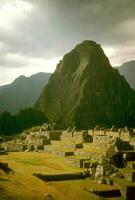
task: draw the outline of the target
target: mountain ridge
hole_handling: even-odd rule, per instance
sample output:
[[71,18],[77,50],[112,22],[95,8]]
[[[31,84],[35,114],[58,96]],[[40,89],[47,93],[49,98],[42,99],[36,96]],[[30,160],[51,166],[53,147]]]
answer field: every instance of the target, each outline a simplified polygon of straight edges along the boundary
[[34,74],[29,77],[22,75],[15,79],[12,83],[1,86],[0,87],[0,112],[7,111],[11,112],[13,114],[17,112],[21,109],[27,107],[32,107],[34,104],[39,95],[43,88],[47,83],[49,79],[51,74],[49,73],[39,72],[41,73]]
[[131,60],[131,61],[126,62],[121,65],[118,67],[116,67],[119,71],[121,75],[123,75],[124,76],[131,87],[132,88],[135,90],[135,60]]

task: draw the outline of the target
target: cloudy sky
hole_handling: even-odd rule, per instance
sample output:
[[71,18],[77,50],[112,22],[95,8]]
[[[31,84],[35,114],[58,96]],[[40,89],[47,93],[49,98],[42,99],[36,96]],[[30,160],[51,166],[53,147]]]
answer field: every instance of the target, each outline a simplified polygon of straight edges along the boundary
[[54,72],[57,63],[65,53],[72,49],[77,43],[87,39],[94,40],[101,44],[101,45],[113,66],[118,65],[124,62],[135,58],[135,0],[0,0],[0,85],[8,83],[12,81],[21,74],[28,76],[41,71],[48,72]]

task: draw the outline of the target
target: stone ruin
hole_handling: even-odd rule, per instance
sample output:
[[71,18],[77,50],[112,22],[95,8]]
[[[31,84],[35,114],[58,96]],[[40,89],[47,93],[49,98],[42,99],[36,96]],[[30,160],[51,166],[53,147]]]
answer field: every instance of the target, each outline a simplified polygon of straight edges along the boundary
[[[1,145],[2,149],[3,148],[7,151],[30,151],[34,150],[36,151],[43,150],[47,152],[53,152],[53,149],[70,150],[75,156],[82,157],[91,158],[94,154],[95,158],[97,153],[98,156],[98,149],[105,149],[107,145],[113,138],[117,138],[117,146],[119,150],[131,150],[135,148],[135,133],[134,129],[130,130],[126,128],[117,130],[114,126],[110,129],[101,128],[97,126],[92,130],[84,131],[86,130],[80,131],[76,130],[75,126],[72,128],[70,127],[65,131],[60,130],[60,131],[54,129],[55,124],[52,125],[48,123],[47,123],[42,126],[36,127],[34,127],[25,131],[14,139],[14,140],[7,142],[3,142]],[[92,148],[91,152],[90,148]],[[95,153],[94,149],[96,149]]]
[[[128,168],[130,160],[135,161],[135,147],[133,142],[135,139],[135,129],[129,130],[127,128],[121,129],[117,129],[113,126],[112,129],[103,129],[95,127],[97,129],[86,131],[78,131],[74,128],[75,129],[70,129],[70,128],[66,131],[63,130],[59,141],[51,141],[49,145],[44,145],[44,151],[49,154],[54,155],[61,156],[65,156],[67,163],[80,168],[84,168],[84,175],[89,176],[93,178],[95,183],[99,184],[103,183],[108,184],[116,184],[121,188],[121,184],[114,180],[121,180],[125,182],[125,187],[124,191],[120,189],[123,196],[127,199],[132,199],[130,193],[134,194],[135,188],[135,171],[134,173],[135,165],[130,164],[130,168],[133,168],[126,174],[121,170]],[[89,140],[84,140],[84,134],[88,135]],[[131,182],[132,187],[129,186]]]
[[[114,139],[110,140],[103,154],[99,157],[95,171],[95,183],[104,183],[111,184],[112,182],[111,178],[113,178],[119,176],[120,176],[120,175],[119,171],[117,167],[121,167],[125,165],[126,165],[126,160],[122,159],[120,160],[116,160],[115,157],[117,157],[118,152],[117,143],[117,138],[112,138]],[[121,175],[122,178],[122,173]]]
[[[85,131],[87,130],[78,131],[75,127],[71,128],[70,127],[66,130],[53,130],[52,125],[45,124],[40,127],[34,127],[31,129],[24,131],[21,135],[17,136],[14,140],[5,143],[1,141],[1,147],[8,151],[42,151],[53,156],[61,156],[65,157],[67,163],[75,167],[84,168],[84,173],[85,175],[93,177],[95,183],[103,183],[112,184],[115,182],[115,178],[120,179],[124,177],[127,181],[126,187],[125,191],[128,191],[130,183],[133,183],[133,190],[135,190],[135,152],[135,129],[129,129],[126,127],[122,129],[118,129],[114,126],[110,129],[101,128],[98,126],[91,130]],[[129,195],[129,192],[123,192],[123,196]],[[130,168],[130,170],[126,172],[121,170]],[[131,192],[132,191],[131,186],[129,190]]]
[[0,138],[0,155],[5,155],[7,153],[4,147],[3,146],[3,141],[1,137]]
[[25,151],[29,151],[33,150],[38,151],[39,149],[43,149],[43,146],[46,144],[50,144],[49,137],[48,139],[48,134],[41,132],[42,133],[36,132],[32,132],[28,135],[27,136],[25,140],[25,144],[26,142],[27,150]]
[[6,150],[8,152],[16,151],[20,152],[25,151],[35,151],[42,150],[44,149],[44,145],[49,145],[51,140],[60,140],[61,131],[58,131],[54,130],[54,128],[55,124],[51,125],[50,123],[47,123],[42,126],[32,128],[23,132],[23,133],[19,135],[14,139],[12,141],[4,142],[2,144],[2,148]]
[[[100,183],[109,184],[117,184],[121,189],[121,184],[114,180],[121,180],[125,182],[125,187],[124,191],[120,189],[123,196],[129,199],[130,192],[133,194],[135,190],[135,173],[134,171],[135,167],[135,163],[130,165],[131,170],[127,173],[124,172],[123,169],[128,169],[129,165],[129,161],[135,162],[135,148],[134,144],[135,136],[135,129],[128,130],[126,126],[124,129],[116,129],[114,126],[110,129],[108,129],[97,127],[93,130],[84,131],[77,131],[75,127],[73,128],[69,128],[66,130],[61,132],[60,138],[57,140],[50,140],[50,144],[44,145],[44,152],[53,156],[64,156],[67,163],[75,167],[82,168],[85,176],[89,176],[93,179],[96,184],[102,184]],[[129,187],[131,182],[132,187]]]

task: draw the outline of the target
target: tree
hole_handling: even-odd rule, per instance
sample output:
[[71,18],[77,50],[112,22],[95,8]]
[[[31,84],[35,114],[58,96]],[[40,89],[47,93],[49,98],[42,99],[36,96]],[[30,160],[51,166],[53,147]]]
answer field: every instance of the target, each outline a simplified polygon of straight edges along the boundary
[[43,113],[32,108],[26,108],[21,110],[15,115],[11,115],[10,113],[6,111],[0,114],[0,135],[13,135],[22,132],[24,130],[33,126],[41,125],[46,122],[48,121],[48,120]]

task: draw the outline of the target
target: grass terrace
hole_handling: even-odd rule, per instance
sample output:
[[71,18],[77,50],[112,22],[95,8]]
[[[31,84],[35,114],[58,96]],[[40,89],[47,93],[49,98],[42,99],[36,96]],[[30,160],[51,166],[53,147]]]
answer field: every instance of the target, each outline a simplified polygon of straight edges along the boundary
[[[4,155],[0,157],[0,162],[4,162],[8,163],[10,168],[11,168],[16,172],[13,174],[7,174],[0,169],[0,200],[10,200],[8,199],[15,200],[44,200],[47,193],[52,195],[54,200],[93,200],[102,199],[86,190],[86,186],[89,189],[97,187],[107,190],[112,189],[113,186],[102,185],[98,186],[90,179],[55,182],[48,183],[43,181],[32,175],[34,173],[50,174],[57,173],[64,173],[79,172],[82,170],[69,165],[66,161],[64,157],[60,157],[49,155],[44,153],[32,152],[26,152],[28,153],[23,152],[15,153],[9,153],[8,155]],[[113,200],[121,199],[123,198],[110,198]],[[108,200],[109,198],[104,198]]]

